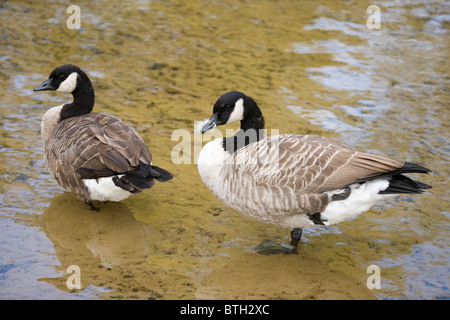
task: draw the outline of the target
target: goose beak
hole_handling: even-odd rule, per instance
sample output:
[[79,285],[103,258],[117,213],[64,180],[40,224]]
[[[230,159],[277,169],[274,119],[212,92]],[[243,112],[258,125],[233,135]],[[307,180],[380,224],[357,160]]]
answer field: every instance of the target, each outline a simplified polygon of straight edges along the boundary
[[33,89],[34,93],[36,91],[42,91],[49,90],[53,91],[57,89],[53,87],[52,83],[52,79],[48,78],[50,79],[48,79],[38,86],[34,88]]
[[217,113],[214,113],[208,121],[203,127],[201,130],[201,132],[202,134],[211,129],[215,128],[217,125],[217,117],[218,117]]

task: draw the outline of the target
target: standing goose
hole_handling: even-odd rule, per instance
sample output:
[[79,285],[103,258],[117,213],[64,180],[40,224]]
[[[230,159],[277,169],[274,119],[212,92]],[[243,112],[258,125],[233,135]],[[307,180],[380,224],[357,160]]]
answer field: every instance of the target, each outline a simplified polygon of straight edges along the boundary
[[104,113],[91,113],[94,105],[94,90],[88,76],[77,66],[68,64],[55,68],[46,81],[32,90],[41,91],[48,90],[72,93],[74,102],[50,108],[44,115],[41,122],[41,134],[44,144],[44,150],[45,162],[48,170],[60,186],[66,190],[75,193],[78,198],[87,203],[93,208],[91,200],[110,201],[120,201],[125,199],[129,196],[151,187],[155,184],[154,180],[165,181],[172,179],[173,175],[168,171],[152,165],[152,158],[150,150],[136,131],[117,117]]
[[206,144],[202,149],[198,158],[198,169],[203,182],[222,202],[247,216],[275,225],[292,229],[291,242],[294,252],[301,238],[302,228],[335,224],[354,217],[371,208],[376,202],[389,196],[405,193],[421,193],[432,186],[407,178],[403,173],[427,173],[431,171],[419,165],[355,151],[347,146],[327,138],[314,135],[287,134],[265,137],[263,131],[265,122],[261,111],[253,99],[240,92],[232,91],[221,96],[214,105],[213,115],[200,131],[203,133],[215,127],[237,121],[241,122],[241,129],[232,137],[216,139]]

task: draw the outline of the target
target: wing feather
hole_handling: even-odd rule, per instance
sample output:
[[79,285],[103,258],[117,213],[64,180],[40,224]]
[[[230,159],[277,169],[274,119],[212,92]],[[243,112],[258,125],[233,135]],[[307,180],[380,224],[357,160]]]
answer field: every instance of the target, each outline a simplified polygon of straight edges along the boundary
[[[236,151],[234,157],[233,170],[226,170],[234,173],[236,177],[228,177],[228,181],[249,181],[246,186],[233,186],[243,192],[255,192],[262,206],[271,206],[280,210],[289,209],[298,208],[297,213],[301,211],[311,214],[322,211],[331,200],[329,195],[324,192],[341,189],[369,176],[374,176],[401,168],[404,163],[378,156],[358,152],[336,141],[318,136],[289,134],[269,137],[248,145]],[[246,179],[240,179],[243,175]]]
[[139,167],[140,161],[145,164],[150,164],[152,159],[150,151],[140,136],[129,126],[118,118],[108,114],[100,113],[93,113],[80,117],[69,118],[62,121],[54,128],[52,139],[48,139],[45,147],[47,164],[51,172],[56,172],[55,177],[71,176],[76,173],[78,179],[87,178],[98,178],[127,172]]

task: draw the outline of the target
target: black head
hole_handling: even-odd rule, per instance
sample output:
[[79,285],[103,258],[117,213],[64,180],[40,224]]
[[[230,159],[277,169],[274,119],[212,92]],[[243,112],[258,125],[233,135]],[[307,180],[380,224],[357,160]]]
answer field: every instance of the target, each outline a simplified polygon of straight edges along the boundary
[[[210,119],[201,131],[203,133],[217,126],[239,121],[241,121],[241,128],[246,129],[250,128],[255,129],[264,129],[264,119],[260,110],[256,103],[252,98],[245,95],[244,93],[236,91],[231,91],[222,95],[216,102],[213,109],[213,114]],[[259,124],[256,124],[255,120],[258,120]]]
[[48,79],[40,85],[34,88],[33,91],[46,91],[44,90],[72,93],[79,87],[81,83],[91,86],[91,82],[85,73],[78,67],[74,65],[68,64],[56,68],[52,71]]
[[86,74],[78,67],[74,65],[68,64],[56,68],[52,71],[48,79],[38,86],[33,89],[33,91],[44,91],[46,90],[72,93],[74,100],[72,103],[64,105],[60,113],[60,120],[89,113],[92,111],[95,101],[95,94],[91,82]]

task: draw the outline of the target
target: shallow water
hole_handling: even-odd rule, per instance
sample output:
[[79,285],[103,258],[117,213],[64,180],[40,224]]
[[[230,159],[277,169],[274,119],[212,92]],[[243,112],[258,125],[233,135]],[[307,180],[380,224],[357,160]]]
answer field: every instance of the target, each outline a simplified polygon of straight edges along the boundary
[[[81,12],[81,29],[67,29],[67,2],[52,1],[43,6],[21,0],[0,4],[0,132],[1,136],[0,197],[0,298],[7,299],[304,299],[449,299],[449,196],[448,192],[449,124],[449,36],[450,8],[447,2],[381,1],[381,29],[372,31],[366,27],[368,3],[340,1],[247,1],[135,1],[78,2]],[[265,114],[268,129],[277,129],[282,133],[318,134],[336,138],[358,149],[423,164],[434,172],[420,179],[434,188],[422,195],[404,196],[380,204],[356,219],[328,228],[304,230],[304,241],[298,255],[260,256],[253,249],[266,239],[288,244],[290,230],[273,227],[246,217],[222,205],[201,182],[194,161],[200,144],[191,140],[190,164],[174,164],[171,151],[181,142],[171,134],[179,128],[193,134],[194,122],[210,117],[214,101],[227,90],[240,90],[255,98]],[[54,67],[67,63],[77,64],[91,76],[96,92],[96,110],[115,114],[134,126],[151,148],[155,164],[175,173],[176,179],[119,203],[103,204],[98,214],[90,211],[72,195],[61,190],[45,170],[39,129],[41,117],[48,108],[68,101],[71,96],[55,93],[33,93],[32,88],[45,80]],[[366,286],[368,265],[380,266],[382,288],[369,290]],[[67,288],[68,266],[79,265],[81,272],[81,290]]]

